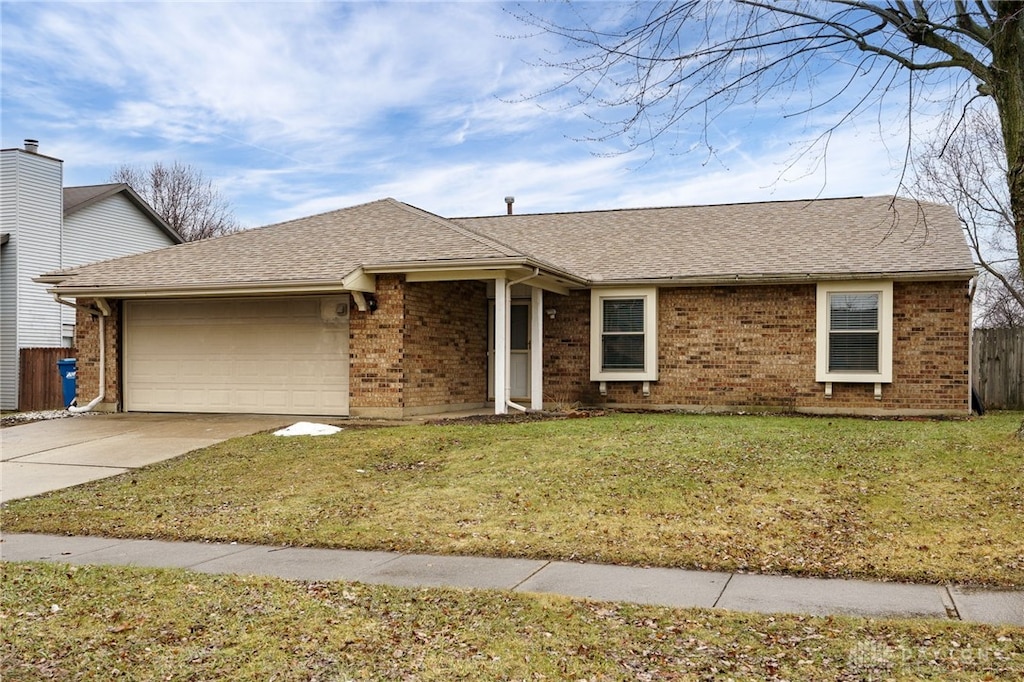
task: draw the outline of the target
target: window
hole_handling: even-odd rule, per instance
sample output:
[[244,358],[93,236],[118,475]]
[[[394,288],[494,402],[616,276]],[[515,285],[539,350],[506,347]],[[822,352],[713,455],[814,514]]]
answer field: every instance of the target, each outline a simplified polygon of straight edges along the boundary
[[644,298],[617,299],[605,297],[602,301],[602,360],[601,365],[603,371],[641,371],[645,370],[644,345]]
[[817,381],[832,382],[863,382],[884,383],[892,381],[892,282],[847,282],[818,285],[817,308]]
[[879,304],[880,294],[876,292],[856,293],[836,293],[829,294],[828,371],[878,371],[879,351]]
[[596,290],[592,291],[591,381],[648,381],[657,379],[656,288]]

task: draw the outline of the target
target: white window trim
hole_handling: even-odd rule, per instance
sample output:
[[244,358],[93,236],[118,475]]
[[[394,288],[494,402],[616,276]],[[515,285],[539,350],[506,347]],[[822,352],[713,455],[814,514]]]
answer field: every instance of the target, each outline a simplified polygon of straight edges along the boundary
[[[591,289],[591,340],[590,349],[591,381],[609,382],[620,381],[656,381],[658,376],[657,304],[658,300],[656,287]],[[603,300],[612,298],[625,299],[644,298],[644,371],[603,371],[601,364],[602,358]]]
[[[824,282],[817,284],[816,353],[816,382],[853,383],[892,383],[893,369],[893,284],[891,280],[872,281]],[[879,293],[879,372],[838,371],[828,371],[828,344],[829,298],[830,293]]]

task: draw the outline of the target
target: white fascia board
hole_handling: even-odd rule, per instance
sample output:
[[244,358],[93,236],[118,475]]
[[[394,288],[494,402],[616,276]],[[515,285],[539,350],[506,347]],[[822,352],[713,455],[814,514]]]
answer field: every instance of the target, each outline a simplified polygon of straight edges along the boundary
[[497,278],[514,279],[516,272],[503,269],[453,269],[451,270],[439,270],[417,271],[408,272],[405,277],[407,282],[429,282],[475,280],[492,280]]
[[345,290],[352,291],[358,291],[366,293],[371,293],[375,292],[376,286],[376,279],[375,275],[367,274],[362,268],[358,268],[342,279],[342,285]]
[[570,291],[569,287],[559,281],[553,276],[542,272],[531,277],[535,269],[522,267],[495,269],[487,267],[474,269],[442,269],[420,270],[407,272],[405,276],[407,282],[425,282],[479,280],[493,280],[500,277],[510,281],[523,280],[524,284],[562,295],[568,295]]
[[710,286],[738,286],[776,284],[811,283],[835,281],[886,280],[905,282],[968,280],[978,275],[975,269],[958,269],[911,272],[832,273],[760,274],[695,276],[652,278],[594,279],[589,282],[591,287],[657,286],[662,288],[675,287]]
[[55,286],[47,289],[51,294],[72,298],[89,298],[134,299],[239,296],[263,296],[338,293],[348,291],[341,280],[332,282],[292,283],[232,284],[155,287],[136,286],[122,287]]
[[366,272],[378,274],[405,274],[410,282],[412,277],[419,277],[421,273],[440,272],[438,273],[479,272],[475,279],[492,279],[502,271],[516,278],[538,270],[542,275],[556,281],[558,285],[587,287],[591,283],[586,279],[561,270],[546,263],[527,258],[493,258],[491,259],[456,259],[444,261],[425,261],[403,262],[363,266]]

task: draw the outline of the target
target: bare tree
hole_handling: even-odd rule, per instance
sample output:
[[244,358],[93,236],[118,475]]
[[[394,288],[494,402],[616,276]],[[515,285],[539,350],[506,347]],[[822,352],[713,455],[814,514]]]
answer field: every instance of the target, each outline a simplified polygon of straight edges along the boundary
[[194,166],[176,161],[169,166],[157,161],[149,168],[124,164],[112,173],[110,181],[126,183],[139,193],[168,224],[178,232],[185,241],[194,241],[225,234],[240,229],[229,204],[200,170]]
[[1024,284],[1021,277],[1021,268],[1015,257],[1013,219],[1007,194],[1004,144],[996,118],[990,107],[967,110],[948,136],[938,137],[923,145],[916,153],[914,190],[916,194],[951,205],[957,209],[976,262],[984,272],[979,281],[975,303],[979,309],[978,322],[984,326],[1024,326]]
[[983,273],[974,300],[980,311],[977,317],[977,325],[981,328],[1019,328],[1024,327],[1024,309],[1012,291],[1024,291],[1024,280],[1018,268],[1017,273],[1011,273],[1008,277],[1011,288]]
[[991,98],[1004,148],[1008,205],[1017,263],[1024,264],[1024,2],[1017,0],[889,0],[881,3],[864,0],[734,0],[728,3],[711,0],[680,0],[672,2],[632,4],[626,15],[612,22],[607,6],[572,5],[572,20],[548,19],[524,7],[515,14],[527,24],[562,38],[570,49],[570,58],[545,62],[566,72],[565,80],[556,90],[569,89],[605,132],[596,139],[621,138],[632,148],[652,144],[688,121],[704,128],[719,112],[738,104],[756,105],[771,94],[773,106],[790,107],[788,114],[812,113],[844,96],[855,97],[851,106],[820,134],[824,145],[834,129],[895,95],[901,99],[909,120],[939,99],[956,118],[976,98]]

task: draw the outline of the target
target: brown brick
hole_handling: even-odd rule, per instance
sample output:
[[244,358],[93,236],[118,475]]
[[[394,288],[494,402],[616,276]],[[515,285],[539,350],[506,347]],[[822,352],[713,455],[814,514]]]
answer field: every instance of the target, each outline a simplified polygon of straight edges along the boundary
[[651,383],[651,396],[643,397],[640,382],[609,382],[607,396],[598,395],[598,383],[589,381],[589,291],[574,292],[567,298],[546,293],[545,306],[559,309],[556,318],[545,325],[545,399],[549,401],[657,407],[798,409],[829,411],[875,410],[968,413],[968,353],[970,313],[965,283],[959,282],[894,283],[894,381],[883,386],[881,401],[875,400],[873,384],[833,384],[833,397],[824,397],[824,385],[815,381],[815,331],[816,285],[793,285],[673,288],[659,291],[659,381]]
[[[76,389],[78,406],[84,406],[96,397],[99,386],[99,367],[100,361],[99,334],[99,318],[84,311],[80,307],[76,315],[75,343],[77,350],[77,374]],[[121,301],[108,300],[112,313],[105,319],[105,375],[104,398],[94,410],[118,411],[121,405],[121,344],[122,306]],[[91,306],[94,301],[80,298],[79,303],[84,306]]]
[[[894,381],[883,386],[881,401],[875,400],[872,384],[834,384],[832,398],[824,397],[824,385],[815,381],[815,322],[816,288],[814,284],[661,289],[659,293],[659,380],[651,383],[651,396],[643,396],[640,382],[609,383],[607,396],[600,396],[597,383],[589,380],[590,336],[590,291],[575,291],[566,296],[544,293],[544,308],[557,310],[554,319],[544,318],[544,398],[546,403],[620,406],[792,410],[968,413],[968,364],[970,309],[965,282],[894,283],[894,287]],[[350,317],[350,405],[354,413],[410,414],[433,409],[483,405],[487,398],[488,304],[485,284],[477,281],[406,283],[400,274],[377,277],[377,310],[372,313],[352,310]],[[97,318],[79,311],[77,329],[79,405],[94,398],[98,382]],[[107,324],[105,406],[116,409],[121,401],[120,373],[122,306],[114,300]]]
[[379,276],[377,282],[378,309],[371,314],[353,310],[350,320],[350,404],[355,410],[370,414],[376,407],[404,414],[427,408],[483,404],[486,399],[487,379],[487,310],[486,285],[476,281],[457,282],[405,283],[401,276]]

